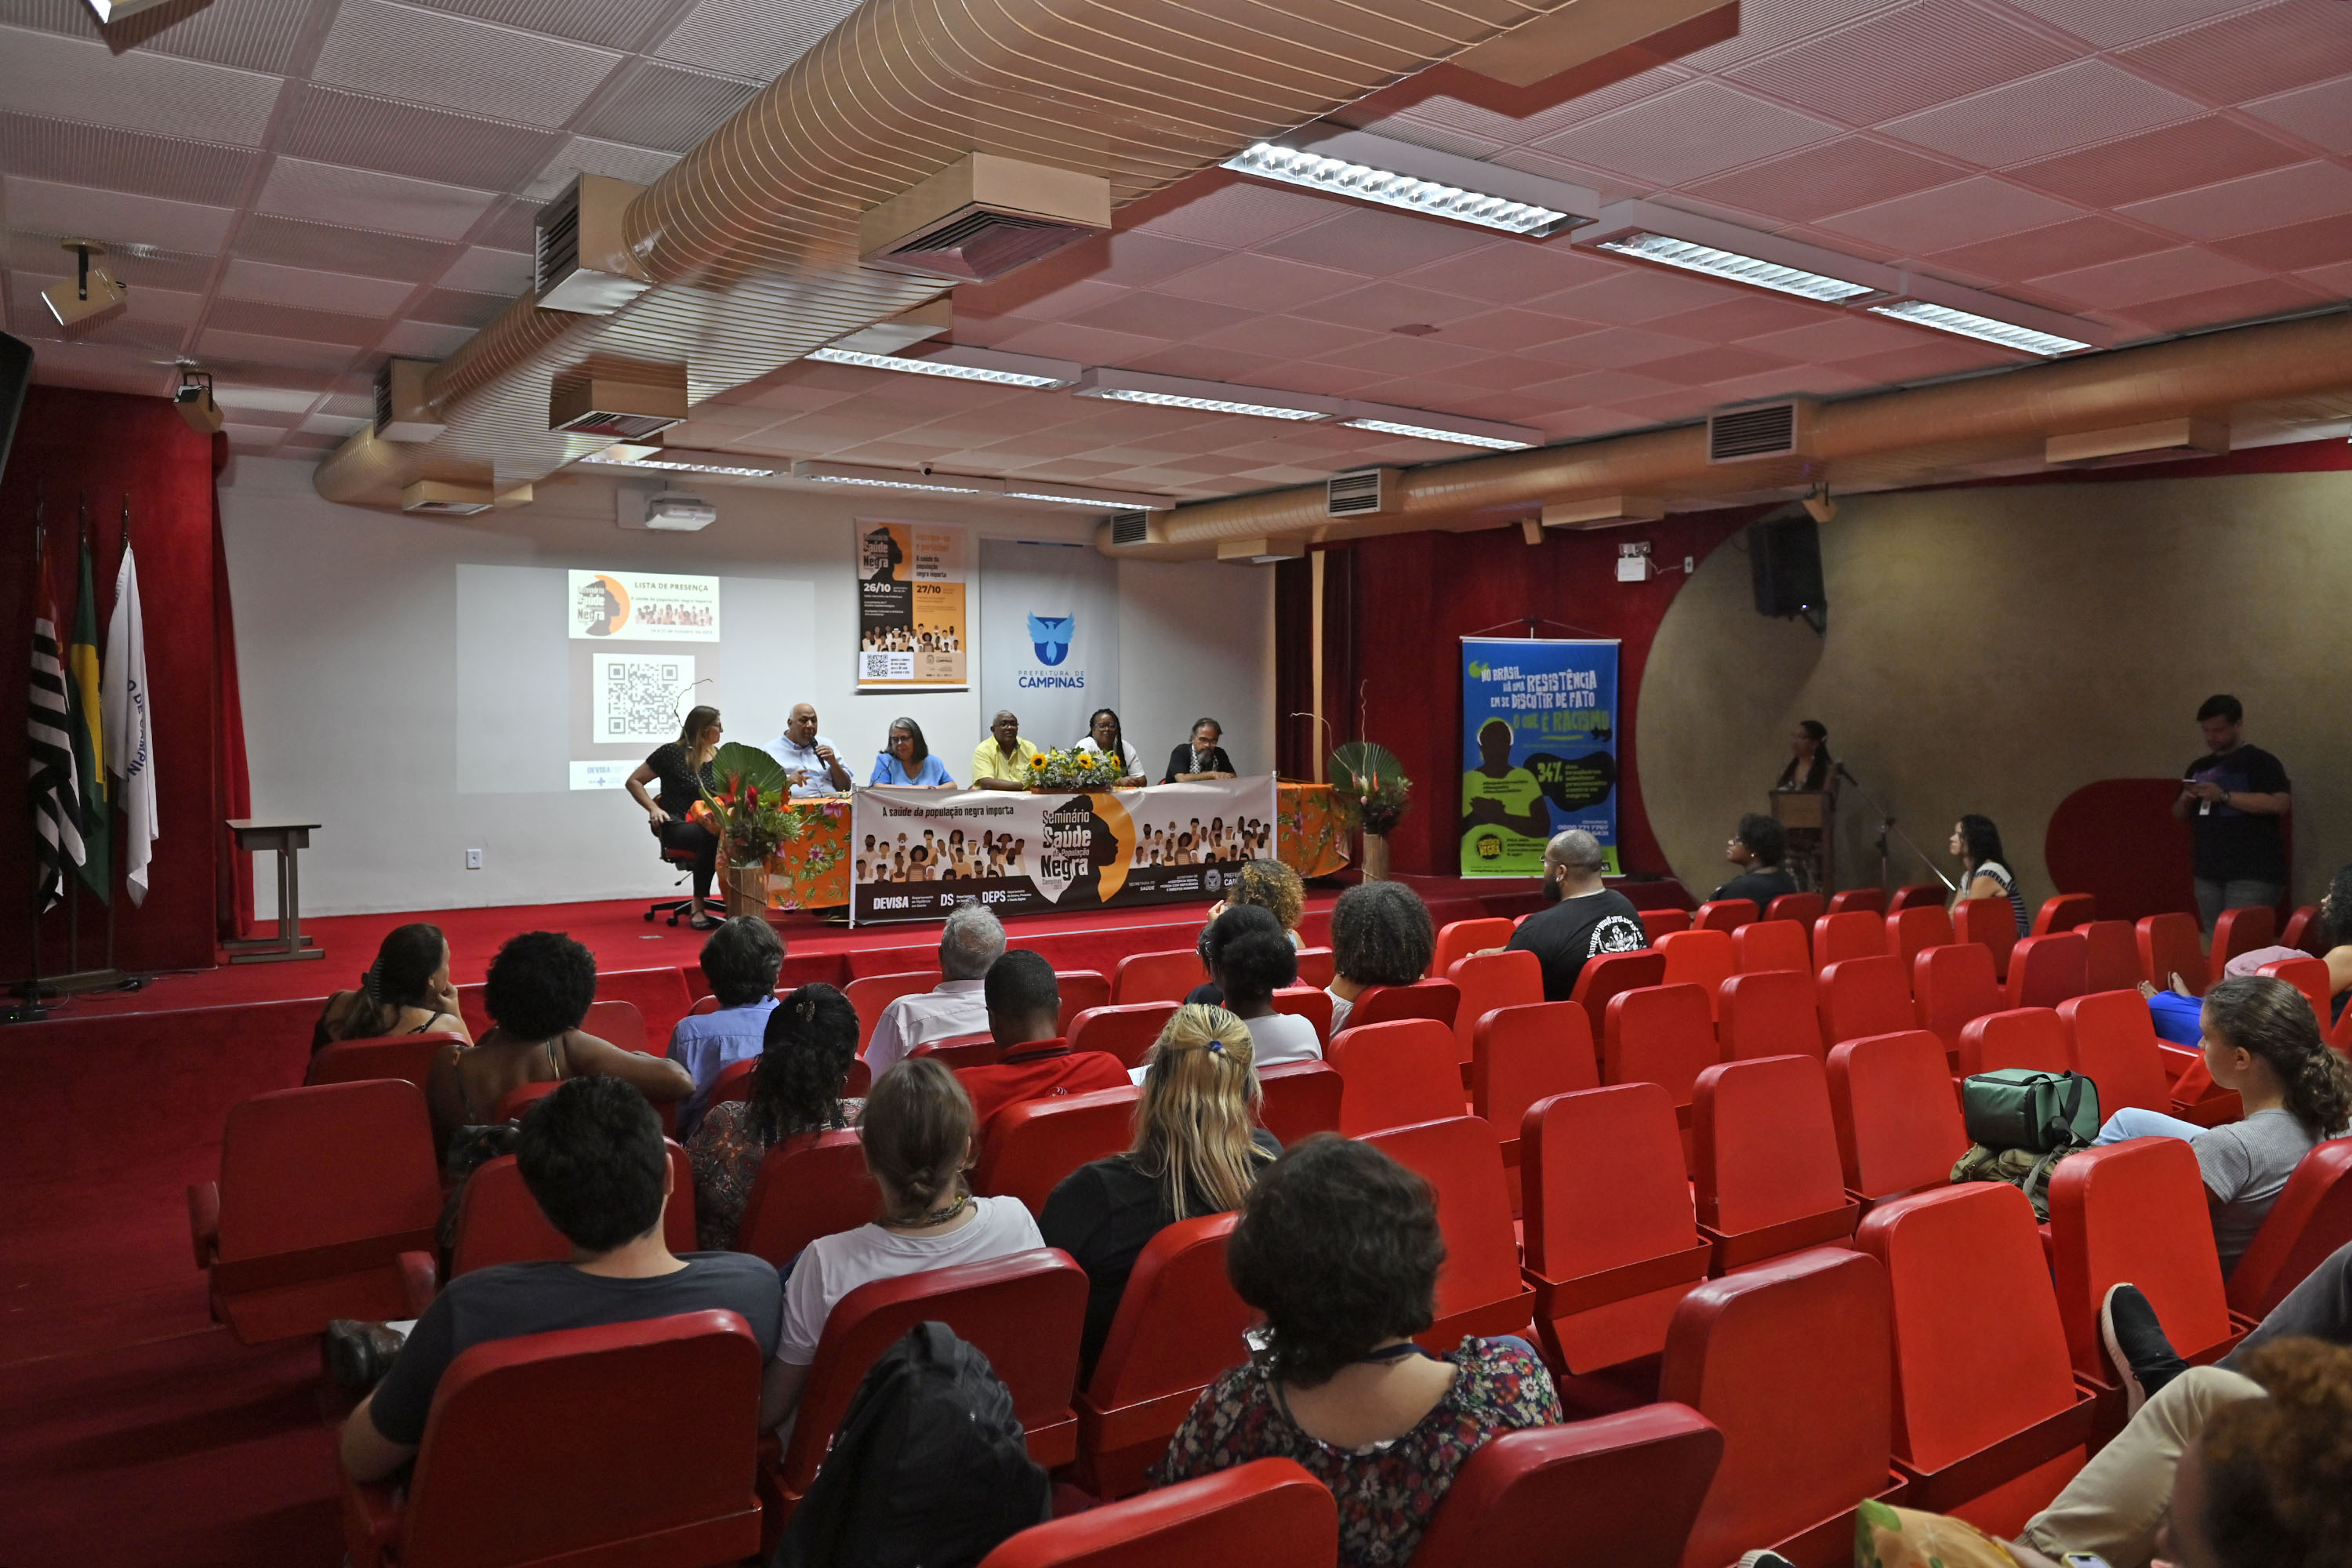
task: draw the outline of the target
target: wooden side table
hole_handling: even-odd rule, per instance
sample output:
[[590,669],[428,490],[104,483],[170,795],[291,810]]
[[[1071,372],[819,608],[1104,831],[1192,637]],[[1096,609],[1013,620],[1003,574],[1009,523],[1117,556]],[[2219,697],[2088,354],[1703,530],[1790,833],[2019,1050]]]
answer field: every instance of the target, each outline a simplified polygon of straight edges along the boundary
[[265,819],[226,819],[236,849],[241,852],[271,851],[278,856],[278,933],[275,937],[232,940],[220,944],[230,953],[230,963],[321,959],[325,952],[299,931],[298,850],[308,847],[308,833],[321,826],[319,823]]

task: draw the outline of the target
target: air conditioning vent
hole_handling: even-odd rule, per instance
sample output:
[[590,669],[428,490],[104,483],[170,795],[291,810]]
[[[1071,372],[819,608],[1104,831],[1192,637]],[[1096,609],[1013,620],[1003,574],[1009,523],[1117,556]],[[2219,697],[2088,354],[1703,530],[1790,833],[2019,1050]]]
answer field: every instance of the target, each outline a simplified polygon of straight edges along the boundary
[[405,512],[429,515],[470,516],[489,510],[497,503],[489,485],[419,479],[404,488],[402,494],[402,510]]
[[686,419],[688,411],[682,373],[677,385],[666,385],[593,377],[556,383],[551,392],[549,430],[615,441],[639,442]]
[[873,268],[957,282],[985,281],[1110,227],[1109,184],[1099,176],[975,153],[862,216],[860,236],[861,262]]
[[1390,467],[1342,472],[1327,480],[1327,516],[1337,518],[1369,516],[1391,510],[1395,500],[1395,488],[1400,470]]
[[1143,545],[1151,542],[1151,513],[1143,510],[1115,513],[1111,520],[1111,542],[1116,546]]
[[387,361],[377,372],[373,388],[373,429],[377,439],[404,443],[426,443],[439,438],[446,426],[431,413],[425,393],[425,375],[435,367],[428,362],[395,359]]
[[540,308],[602,316],[618,311],[651,285],[623,237],[623,220],[629,205],[643,187],[608,177],[583,174],[538,216],[535,226],[534,295]]
[[1794,400],[1722,411],[1710,415],[1708,421],[1708,462],[1717,464],[1799,455],[1803,416],[1801,403]]
[[866,260],[866,265],[881,269],[970,281],[987,281],[1097,232],[1088,228],[982,210],[970,211],[923,235]]

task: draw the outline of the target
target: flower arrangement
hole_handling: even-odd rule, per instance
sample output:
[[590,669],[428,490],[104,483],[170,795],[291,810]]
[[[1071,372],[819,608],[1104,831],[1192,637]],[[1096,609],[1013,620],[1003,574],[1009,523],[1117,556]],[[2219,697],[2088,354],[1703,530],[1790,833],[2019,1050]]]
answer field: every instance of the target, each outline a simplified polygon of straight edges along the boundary
[[806,826],[790,810],[789,782],[782,765],[760,747],[730,742],[719,747],[710,763],[716,787],[706,786],[696,813],[719,835],[728,862],[736,866],[764,864],[782,844],[802,837]]
[[1369,835],[1384,837],[1392,831],[1409,805],[1412,784],[1397,758],[1384,747],[1369,742],[1352,741],[1335,748],[1327,763],[1335,805],[1348,822]]
[[1073,789],[1106,789],[1114,785],[1123,773],[1118,758],[1111,754],[1076,749],[1040,750],[1029,763],[1032,786],[1050,790]]

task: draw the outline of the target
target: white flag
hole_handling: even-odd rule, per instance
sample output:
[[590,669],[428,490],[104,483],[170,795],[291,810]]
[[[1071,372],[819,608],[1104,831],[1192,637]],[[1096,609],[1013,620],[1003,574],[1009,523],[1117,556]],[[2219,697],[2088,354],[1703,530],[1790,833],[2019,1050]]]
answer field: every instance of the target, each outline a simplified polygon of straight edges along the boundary
[[133,553],[126,543],[118,576],[115,605],[108,630],[103,665],[101,694],[104,740],[108,769],[120,782],[116,796],[125,812],[127,831],[121,845],[126,889],[134,906],[144,902],[153,840],[158,837],[152,727],[142,617]]

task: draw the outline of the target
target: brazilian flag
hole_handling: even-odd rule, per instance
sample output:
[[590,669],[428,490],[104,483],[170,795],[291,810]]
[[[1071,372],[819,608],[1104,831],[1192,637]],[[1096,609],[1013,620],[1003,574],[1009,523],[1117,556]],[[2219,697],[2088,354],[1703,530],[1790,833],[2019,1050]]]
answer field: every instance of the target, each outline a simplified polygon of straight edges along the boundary
[[82,837],[87,852],[78,870],[82,879],[102,901],[110,898],[109,846],[110,822],[100,722],[100,664],[91,556],[86,531],[79,543],[79,586],[74,628],[68,649],[67,679],[70,734],[81,790]]

